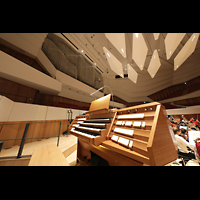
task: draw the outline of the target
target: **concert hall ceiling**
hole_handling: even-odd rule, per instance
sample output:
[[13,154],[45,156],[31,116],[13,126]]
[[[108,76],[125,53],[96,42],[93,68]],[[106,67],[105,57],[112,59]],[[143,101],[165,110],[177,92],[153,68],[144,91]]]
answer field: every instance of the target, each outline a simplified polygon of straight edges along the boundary
[[[129,106],[139,103],[157,101],[166,105],[176,106],[181,105],[195,105],[200,104],[199,95],[200,97],[200,44],[199,33],[53,33],[64,41],[72,48],[76,55],[81,55],[84,60],[95,69],[96,77],[91,77],[95,80],[100,80],[101,84],[96,81],[96,86],[91,87],[98,88],[103,84],[107,86],[104,90],[106,94],[110,93],[109,86],[112,91],[114,95],[114,100]],[[1,43],[39,61],[44,58],[46,64],[47,62],[41,53],[45,40],[49,37],[47,33],[0,33]],[[83,88],[68,86],[66,81],[59,95],[89,103],[94,99],[89,96],[91,92],[83,91]],[[50,67],[48,72],[52,77],[57,79],[54,68]],[[90,73],[83,70],[87,78],[88,84],[90,81]],[[71,76],[76,76],[76,72],[71,72]],[[73,55],[70,55],[70,59],[73,59]],[[72,63],[80,62],[77,60]],[[65,95],[65,91],[69,92]]]
[[[199,84],[200,70],[200,48],[199,34],[187,33],[62,33],[70,42],[72,46],[74,45],[78,47],[78,51],[88,55],[93,62],[101,71],[104,79],[104,84],[109,86],[115,95],[127,102],[144,102],[159,101],[164,103],[168,103],[184,99],[195,98],[200,96]],[[195,85],[189,84],[188,83],[196,78]],[[174,90],[172,89],[179,86],[179,91]],[[164,94],[159,97],[159,91]],[[104,90],[109,94],[109,90]],[[133,70],[133,73],[128,73]],[[131,79],[131,74],[133,78]]]

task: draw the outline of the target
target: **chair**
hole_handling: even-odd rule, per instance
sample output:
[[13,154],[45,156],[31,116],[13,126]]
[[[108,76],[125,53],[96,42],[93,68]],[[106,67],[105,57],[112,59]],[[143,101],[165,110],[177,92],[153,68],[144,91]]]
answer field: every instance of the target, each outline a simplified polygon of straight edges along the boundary
[[178,157],[183,160],[181,162],[182,164],[182,166],[186,166],[187,162],[192,159],[196,159],[195,155],[193,150],[192,150],[188,147],[187,146],[189,153],[185,153],[180,151],[180,149],[178,149]]

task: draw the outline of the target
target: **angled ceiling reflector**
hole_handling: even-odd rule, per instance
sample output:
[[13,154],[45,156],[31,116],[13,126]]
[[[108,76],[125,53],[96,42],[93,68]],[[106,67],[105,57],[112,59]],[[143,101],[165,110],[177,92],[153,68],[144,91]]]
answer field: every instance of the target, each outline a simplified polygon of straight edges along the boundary
[[147,70],[151,77],[154,78],[161,65],[161,64],[158,53],[157,49],[155,50],[154,51],[152,57],[150,61],[150,62],[149,66]]
[[168,33],[164,41],[165,42],[165,46],[167,59],[171,59],[170,58],[180,43],[184,37],[186,33]]
[[133,33],[133,37],[132,58],[137,65],[141,70],[143,70],[146,57],[148,50],[147,46],[143,37],[142,33]]
[[125,37],[125,33],[105,33],[106,38],[111,42],[120,53],[125,59],[126,56],[126,52]]
[[136,83],[137,82],[138,74],[131,66],[130,64],[127,64],[128,73],[128,77],[132,82]]
[[103,49],[104,51],[109,64],[112,71],[123,78],[124,78],[122,64],[106,47],[103,47]]
[[177,55],[174,60],[174,70],[177,70],[183,63],[194,51],[198,40],[199,34],[200,33],[194,33],[187,42],[181,50]]
[[155,39],[156,41],[159,37],[160,33],[153,33]]

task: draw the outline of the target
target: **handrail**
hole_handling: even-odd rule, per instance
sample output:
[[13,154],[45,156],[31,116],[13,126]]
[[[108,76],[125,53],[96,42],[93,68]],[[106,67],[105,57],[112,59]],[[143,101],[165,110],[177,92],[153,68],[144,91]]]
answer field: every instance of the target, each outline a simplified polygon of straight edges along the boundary
[[[39,121],[33,122],[34,121],[24,122],[0,122],[0,126],[1,124],[2,126],[0,130],[0,135],[2,130],[2,129],[4,125],[11,125],[22,124],[26,124],[24,130],[22,137],[23,138],[9,139],[1,139],[1,141],[8,141],[17,140],[21,140],[21,141],[17,156],[8,156],[0,157],[0,159],[12,158],[16,158],[19,159],[17,158],[27,157],[27,155],[22,156],[22,154],[26,138],[27,139],[34,139],[45,138],[49,138],[58,137],[57,142],[57,146],[59,146],[60,135],[61,127],[62,120],[51,120],[49,121],[42,121],[44,122]],[[51,123],[54,122],[59,122],[59,129],[58,134],[57,136],[53,136],[37,137],[28,137],[28,138],[26,137],[29,129],[29,125],[31,124],[38,123]]]

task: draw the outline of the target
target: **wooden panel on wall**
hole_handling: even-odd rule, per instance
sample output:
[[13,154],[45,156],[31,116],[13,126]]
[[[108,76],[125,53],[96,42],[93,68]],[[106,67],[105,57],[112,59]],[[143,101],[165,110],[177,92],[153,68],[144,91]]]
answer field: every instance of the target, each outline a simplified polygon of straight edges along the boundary
[[[60,136],[63,132],[67,130],[67,126],[69,125],[69,121],[68,120],[42,120],[40,121],[36,121],[12,122],[1,122],[0,125],[0,140],[11,139],[21,139],[23,135],[26,123],[30,123],[26,138],[39,137],[47,137],[58,136],[59,131],[60,121],[61,121]],[[16,145],[20,145],[21,141],[22,140],[11,140],[7,141],[4,141],[4,142],[3,148],[6,148],[11,147]],[[26,143],[32,142],[37,140],[41,140],[42,138],[38,139],[26,139],[25,142]]]
[[0,95],[4,96],[8,98],[13,101],[17,102],[28,103],[33,103],[34,98],[36,91],[36,89],[31,88],[24,85],[20,84],[17,83],[0,77],[0,85],[1,85],[4,87],[0,87]]

